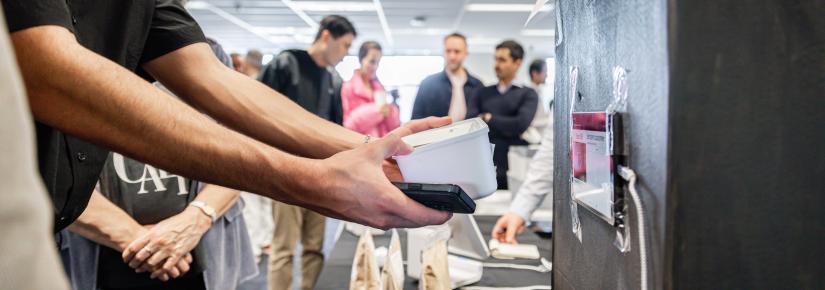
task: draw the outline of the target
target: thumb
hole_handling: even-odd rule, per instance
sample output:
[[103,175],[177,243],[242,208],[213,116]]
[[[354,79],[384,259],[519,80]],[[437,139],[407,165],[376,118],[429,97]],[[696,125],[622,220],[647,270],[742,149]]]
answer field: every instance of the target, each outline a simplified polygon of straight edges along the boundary
[[395,134],[389,134],[375,142],[374,143],[377,148],[381,154],[383,160],[394,155],[404,155],[408,154],[413,151],[412,147],[402,141],[401,137]]

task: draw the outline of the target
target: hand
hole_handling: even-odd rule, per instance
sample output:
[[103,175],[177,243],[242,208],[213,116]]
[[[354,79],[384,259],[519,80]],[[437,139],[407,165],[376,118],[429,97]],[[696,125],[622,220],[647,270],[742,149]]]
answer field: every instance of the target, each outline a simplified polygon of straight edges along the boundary
[[164,220],[151,228],[146,234],[129,244],[122,255],[124,261],[139,272],[152,271],[151,278],[159,278],[165,282],[169,277],[175,278],[182,274],[174,270],[182,259],[195,247],[203,235],[211,225],[211,219],[197,208],[188,207],[181,213]]
[[182,259],[180,259],[176,266],[169,270],[163,269],[163,265],[160,265],[152,269],[147,270],[139,269],[140,272],[152,271],[150,277],[155,277],[152,279],[158,279],[165,282],[171,279],[177,278],[184,275],[190,270],[190,266],[193,261],[193,256],[188,252]]
[[412,120],[406,123],[402,126],[392,131],[391,134],[397,135],[399,137],[403,137],[412,134],[431,129],[436,128],[442,127],[451,124],[453,120],[449,117],[429,117],[422,119]]
[[[429,129],[445,126],[451,123],[452,119],[448,117],[443,117],[439,118],[433,117],[429,117],[423,119],[413,120],[392,131],[391,134],[396,134],[401,137]],[[395,160],[386,158],[382,165],[383,166],[383,170],[386,176],[390,181],[399,182],[403,182],[404,179]]]
[[451,217],[450,213],[428,208],[410,199],[389,182],[382,169],[382,165],[389,156],[408,154],[413,149],[401,141],[400,135],[421,129],[427,122],[420,122],[407,127],[403,127],[379,140],[349,151],[342,152],[319,162],[315,179],[321,182],[309,190],[317,192],[316,196],[325,196],[321,199],[317,198],[304,202],[300,205],[312,208],[320,213],[382,229],[405,227],[417,227],[444,223]]
[[485,122],[489,122],[491,120],[492,116],[492,114],[490,113],[482,113],[478,116]]
[[492,231],[492,237],[502,243],[514,244],[518,243],[515,236],[523,232],[526,222],[522,217],[514,213],[507,213],[498,219]]
[[[116,246],[116,250],[123,253],[131,242],[147,234],[151,228],[151,226],[142,226],[135,224],[133,228],[115,235],[119,239],[115,240]],[[149,270],[153,272],[160,271],[158,276],[167,281],[169,277],[176,278],[183,275],[189,271],[192,260],[192,256],[187,253],[186,257],[178,262],[178,264],[169,271],[165,271],[161,266]]]

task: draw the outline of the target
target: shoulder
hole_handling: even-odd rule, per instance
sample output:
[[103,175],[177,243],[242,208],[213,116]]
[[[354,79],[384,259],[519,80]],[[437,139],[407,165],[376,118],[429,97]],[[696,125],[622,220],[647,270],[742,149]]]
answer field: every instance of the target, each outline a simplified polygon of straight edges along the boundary
[[520,93],[527,96],[538,96],[538,94],[536,90],[532,88],[524,86],[519,86]]
[[468,77],[467,81],[471,86],[478,87],[482,87],[483,85],[483,83],[476,77],[468,72],[467,73]]
[[429,85],[433,85],[437,83],[440,79],[444,77],[444,75],[443,77],[444,72],[440,72],[428,76],[423,80],[421,86]]
[[273,60],[273,61],[286,62],[292,62],[297,61],[297,57],[301,56],[300,55],[298,50],[284,50],[279,53]]
[[495,85],[484,86],[483,83],[481,86],[480,84],[476,90],[481,91],[494,91],[498,90],[497,85],[493,84]]
[[471,95],[469,96],[476,97],[483,97],[488,95],[492,95],[492,91],[496,90],[496,89],[495,85],[491,86],[484,86],[480,84],[471,89]]
[[293,70],[297,66],[299,62],[298,55],[296,54],[296,50],[284,50],[279,53],[265,66],[264,71],[270,70],[273,71],[278,71],[282,73]]
[[523,86],[515,86],[515,88],[514,92],[519,98],[524,99],[538,99],[538,94],[535,89],[529,87]]
[[437,87],[439,82],[438,80],[440,72],[426,77],[419,86],[417,99],[428,99],[433,97],[433,94],[430,93],[422,94],[422,92],[432,92],[433,90],[438,91]]

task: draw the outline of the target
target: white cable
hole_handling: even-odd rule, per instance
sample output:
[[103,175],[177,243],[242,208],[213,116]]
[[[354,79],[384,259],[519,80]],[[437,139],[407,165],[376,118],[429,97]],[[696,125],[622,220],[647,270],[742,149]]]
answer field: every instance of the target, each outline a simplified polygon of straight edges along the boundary
[[618,166],[619,171],[619,175],[628,181],[628,186],[630,194],[634,202],[636,209],[638,225],[638,237],[639,241],[641,282],[640,290],[648,290],[648,276],[647,253],[645,231],[645,216],[641,201],[635,187],[637,177],[634,171],[628,167]]

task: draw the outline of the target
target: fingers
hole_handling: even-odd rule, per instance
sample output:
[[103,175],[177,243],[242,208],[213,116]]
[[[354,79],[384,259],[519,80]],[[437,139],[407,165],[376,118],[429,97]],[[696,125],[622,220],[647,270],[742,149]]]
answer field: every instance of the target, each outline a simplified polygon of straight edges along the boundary
[[[177,263],[171,264],[170,260],[168,260],[164,263],[164,267],[157,267],[151,270],[150,279],[158,279],[163,281],[167,281],[170,279],[175,279],[180,277],[186,274],[190,269],[190,265],[192,261],[192,255],[187,253],[185,256],[178,259]],[[171,267],[167,267],[167,265],[171,265]]]
[[413,148],[407,144],[403,142],[398,134],[389,134],[375,142],[371,145],[379,151],[381,155],[381,159],[385,159],[395,155],[404,155],[408,154],[412,152]]
[[[130,267],[135,268],[141,264],[144,260],[153,254],[156,249],[148,247],[150,239],[148,234],[137,239],[128,245],[122,254],[123,262],[129,263]],[[131,262],[136,260],[136,262],[134,263]]]
[[[163,263],[163,267],[166,271],[171,273],[172,271],[176,269],[177,264],[181,261],[183,256],[184,256],[184,253],[180,252],[180,248],[177,248],[167,260]],[[176,276],[172,274],[172,278],[176,278]]]
[[505,237],[505,242],[511,244],[517,244],[515,237],[519,232],[519,229],[520,225],[518,225],[516,221],[510,220],[510,221],[506,230]]
[[[151,268],[154,269],[160,267],[169,272],[178,261],[183,254],[178,252],[179,246],[176,246],[171,249],[166,250],[166,249],[159,251],[151,256],[145,263]],[[164,261],[168,261],[165,264]]]
[[124,262],[128,262],[129,266],[136,269],[144,263],[148,265],[148,268],[153,269],[159,266],[162,261],[172,255],[171,251],[167,248],[168,243],[166,238],[160,237],[150,241],[130,260]]
[[428,225],[438,224],[442,224],[448,220],[452,217],[452,213],[447,213],[448,217],[444,222],[436,223],[423,223],[419,221],[415,221],[408,219],[402,217],[397,215],[390,215],[383,220],[387,221],[384,224],[371,226],[384,230],[387,230],[395,228],[416,228]]
[[190,269],[190,265],[192,261],[192,257],[189,253],[183,259],[179,260],[176,266],[176,267],[181,274],[181,276],[187,273]]
[[503,216],[497,220],[497,221],[492,231],[492,238],[499,241],[500,242],[505,242],[505,232],[507,229],[507,225],[506,220]]
[[391,200],[394,203],[386,206],[390,215],[390,228],[394,227],[401,228],[411,228],[432,225],[442,224],[446,222],[452,217],[452,213],[433,209],[425,206],[411,199],[402,193],[398,189],[393,186],[388,184],[386,191],[392,191],[394,196],[399,198]]
[[429,117],[422,119],[414,120],[407,123],[403,126],[398,129],[393,131],[393,134],[397,132],[400,137],[430,129],[440,127],[451,124],[453,120],[449,117]]
[[151,279],[158,279],[165,282],[169,280],[170,279],[174,279],[179,277],[182,275],[179,270],[175,267],[170,268],[172,269],[167,270],[163,268],[158,268],[157,270],[153,271],[151,275],[150,276]]

